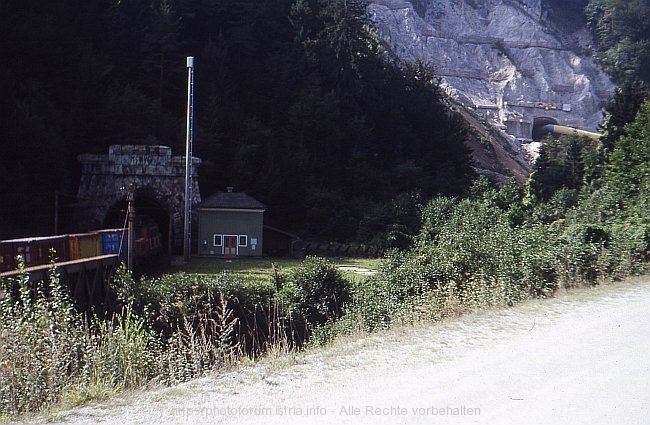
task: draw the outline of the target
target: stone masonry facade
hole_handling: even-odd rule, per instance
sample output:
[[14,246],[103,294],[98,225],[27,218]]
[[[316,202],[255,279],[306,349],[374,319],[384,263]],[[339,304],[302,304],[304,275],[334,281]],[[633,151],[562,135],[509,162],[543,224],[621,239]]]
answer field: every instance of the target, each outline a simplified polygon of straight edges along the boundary
[[[78,158],[82,165],[82,174],[78,194],[79,201],[87,206],[80,209],[79,226],[85,230],[98,229],[103,225],[109,210],[126,198],[127,193],[125,189],[132,185],[137,200],[138,196],[146,196],[155,200],[168,215],[171,226],[171,233],[170,237],[173,242],[173,248],[177,249],[183,245],[183,225],[185,205],[185,156],[172,156],[171,147],[165,146],[133,145],[111,145],[108,155],[82,154]],[[192,156],[191,163],[192,187],[192,211],[201,201],[198,179],[198,167],[202,161],[198,158]]]

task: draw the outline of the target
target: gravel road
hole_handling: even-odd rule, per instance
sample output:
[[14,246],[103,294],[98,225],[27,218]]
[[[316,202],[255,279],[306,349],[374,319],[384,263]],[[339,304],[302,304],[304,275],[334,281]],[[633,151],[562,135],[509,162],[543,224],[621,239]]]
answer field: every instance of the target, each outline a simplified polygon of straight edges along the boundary
[[267,359],[257,364],[231,372],[216,374],[178,386],[125,395],[107,402],[60,412],[33,419],[37,423],[106,424],[292,424],[528,424],[650,424],[650,282],[646,280],[574,291],[548,300],[534,300],[510,309],[486,311],[449,320],[443,323],[410,327],[355,340],[337,342],[335,346],[302,354]]

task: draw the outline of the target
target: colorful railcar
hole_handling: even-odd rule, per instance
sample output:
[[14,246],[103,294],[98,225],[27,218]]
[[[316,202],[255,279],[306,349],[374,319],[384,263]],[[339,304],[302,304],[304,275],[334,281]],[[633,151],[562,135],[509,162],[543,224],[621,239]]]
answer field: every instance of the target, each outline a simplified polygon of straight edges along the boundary
[[69,260],[75,260],[99,256],[100,254],[100,236],[98,232],[92,232],[88,233],[69,234]]
[[[0,264],[0,270],[7,271],[16,269],[18,265],[15,258],[19,255],[23,258],[26,267],[47,264],[53,259],[56,261],[65,261],[69,260],[69,235],[61,235],[59,236],[31,237],[0,241],[0,256],[3,260]],[[54,259],[51,253],[53,249]]]
[[[104,229],[86,233],[40,237],[32,237],[0,241],[0,272],[15,270],[18,266],[16,259],[17,255],[22,255],[26,267],[48,264],[51,260],[51,249],[55,252],[55,261],[59,262],[89,258],[104,255],[117,254],[121,262],[128,262],[128,232],[126,228],[116,228],[114,229]],[[134,239],[134,246],[136,259],[158,255],[162,250],[162,237],[156,224],[136,226],[136,235]]]

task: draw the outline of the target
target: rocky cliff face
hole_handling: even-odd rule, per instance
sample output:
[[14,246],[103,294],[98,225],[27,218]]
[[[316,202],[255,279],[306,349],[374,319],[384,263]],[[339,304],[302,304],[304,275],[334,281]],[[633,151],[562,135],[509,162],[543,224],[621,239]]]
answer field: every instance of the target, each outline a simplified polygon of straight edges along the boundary
[[520,141],[530,139],[535,125],[553,123],[595,131],[602,117],[602,104],[614,89],[608,77],[591,58],[589,46],[590,38],[584,27],[570,34],[558,32],[542,10],[541,0],[376,0],[371,2],[368,9],[371,18],[399,58],[408,61],[422,60],[435,65],[447,92],[460,103],[473,110],[480,119],[505,132]]

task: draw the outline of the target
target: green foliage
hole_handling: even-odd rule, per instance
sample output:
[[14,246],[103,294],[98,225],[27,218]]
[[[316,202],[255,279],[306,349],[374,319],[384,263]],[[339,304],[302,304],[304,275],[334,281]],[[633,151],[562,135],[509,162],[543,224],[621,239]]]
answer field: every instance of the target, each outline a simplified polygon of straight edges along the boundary
[[359,224],[357,240],[362,243],[368,243],[383,251],[390,248],[405,249],[410,247],[414,235],[419,231],[420,221],[421,195],[417,192],[401,194],[387,203],[367,208],[367,212]]
[[541,141],[539,155],[534,162],[532,170],[527,182],[528,197],[536,200],[547,201],[555,191],[563,186],[564,180],[564,150],[561,144],[550,136]]
[[[74,314],[70,300],[61,289],[58,275],[55,269],[51,269],[51,277],[47,282],[31,283],[28,276],[23,273],[13,282],[2,282],[5,295],[0,301],[0,415],[14,414],[40,410],[44,406],[50,405],[58,400],[69,384],[70,374],[74,381],[82,377],[84,366],[84,335],[79,317]],[[23,259],[19,258],[19,269],[24,269]]]
[[[105,320],[93,316],[88,318],[76,312],[60,280],[56,269],[52,268],[48,282],[30,282],[28,274],[23,274],[15,281],[3,282],[0,306],[0,416],[39,411],[63,400],[85,401],[95,395],[109,394],[119,390],[140,388],[150,383],[175,383],[198,376],[214,368],[237,361],[243,354],[236,336],[238,321],[229,303],[221,293],[213,303],[211,291],[198,294],[179,294],[169,286],[158,288],[159,292],[155,292],[148,281],[135,281],[124,271],[118,273],[120,293],[132,301],[144,294],[159,295],[161,300],[168,296],[169,304],[162,306],[158,314],[127,304],[119,313]],[[149,319],[160,319],[177,314],[164,309],[180,309],[176,326],[163,339]]]
[[139,388],[148,383],[160,374],[158,361],[162,351],[158,341],[151,330],[146,327],[143,319],[135,315],[131,308],[124,308],[121,315],[117,315],[111,320],[103,320],[95,319],[91,321],[90,328],[86,334],[87,360],[88,364],[85,373],[89,380],[89,384],[95,386],[105,386],[115,389],[122,389]]
[[[535,173],[529,178],[529,194],[527,200],[532,207],[530,221],[545,224],[558,237],[559,249],[554,273],[558,282],[565,285],[580,282],[594,283],[608,277],[621,278],[632,273],[638,273],[644,269],[648,251],[647,237],[650,218],[647,208],[647,198],[650,176],[649,109],[647,101],[635,107],[638,97],[631,92],[632,87],[643,87],[638,85],[627,85],[609,102],[610,114],[606,126],[609,130],[602,141],[603,145],[586,144],[571,155],[572,144],[565,153],[559,152],[555,158],[555,163],[571,164],[570,158],[583,158],[583,166],[573,169],[582,169],[585,175],[582,185],[571,185],[565,180],[561,189],[541,177],[549,175],[553,166],[552,155],[547,155],[536,167]],[[638,111],[633,119],[629,116],[634,111]],[[551,193],[550,197],[543,197],[543,193]],[[560,140],[551,146],[562,145]],[[560,173],[556,165],[555,173]]]
[[535,161],[526,183],[526,202],[531,205],[550,201],[556,192],[562,190],[568,190],[578,192],[585,187],[592,185],[602,175],[603,161],[603,150],[601,144],[585,137],[571,136],[565,136],[555,139],[550,136],[541,141],[539,157]]
[[315,257],[308,257],[303,263],[292,271],[287,278],[286,288],[291,288],[292,293],[290,297],[294,304],[294,308],[298,310],[302,317],[311,325],[323,324],[329,320],[337,319],[344,313],[345,305],[350,301],[350,290],[349,283],[335,266],[323,258]]
[[650,62],[650,6],[643,0],[590,0],[585,10],[588,26],[596,40],[599,58],[608,71],[617,81],[634,80],[650,81],[650,74],[647,69]]
[[536,204],[532,211],[532,221],[549,224],[561,219],[565,218],[566,214],[574,207],[575,207],[578,201],[578,192],[573,189],[567,189],[563,188],[554,192],[550,199],[547,202]]
[[477,200],[481,200],[487,204],[498,208],[506,214],[512,227],[520,225],[524,222],[527,212],[523,204],[523,192],[521,188],[514,178],[507,179],[502,186],[497,189],[493,183],[485,176],[480,176],[474,183],[470,189],[470,199]]
[[91,394],[98,388],[122,389],[137,388],[166,374],[164,361],[165,354],[153,333],[144,327],[144,322],[128,309],[111,321],[103,321],[92,317],[89,322],[75,310],[66,290],[62,285],[56,268],[52,267],[48,282],[30,282],[28,274],[23,274],[15,281],[4,282],[5,296],[0,301],[0,363],[0,415],[11,415],[38,411],[75,394]]
[[514,227],[506,212],[483,201],[462,200],[445,214],[445,218],[438,217],[435,225],[423,225],[423,234],[430,235],[428,228],[433,226],[437,229],[435,234],[421,241],[417,248],[416,264],[424,266],[427,273],[427,287],[431,288],[451,282],[455,282],[458,289],[463,289],[467,283],[476,280],[483,280],[503,283],[514,298],[505,302],[512,302],[531,289],[541,289],[554,283],[546,277],[549,261],[545,255],[529,248],[538,246],[540,242],[538,227]]
[[641,107],[635,119],[627,129],[627,135],[620,138],[611,154],[605,177],[605,181],[617,192],[626,197],[644,196],[643,189],[648,187],[647,183],[650,178],[650,102],[646,101]]
[[[352,241],[369,206],[384,205],[402,194],[419,190],[423,197],[462,193],[474,177],[462,121],[443,105],[433,69],[425,64],[407,65],[390,61],[376,29],[368,22],[364,0],[280,0],[267,1],[237,0],[190,2],[182,0],[131,1],[83,3],[67,0],[43,7],[30,1],[3,3],[0,30],[7,47],[0,70],[1,105],[0,128],[4,141],[0,167],[2,206],[0,210],[0,233],[19,236],[50,231],[54,190],[73,194],[80,177],[77,156],[82,153],[105,153],[108,145],[127,143],[168,145],[181,154],[184,126],[186,55],[196,56],[196,155],[204,159],[199,173],[201,191],[208,194],[234,184],[268,204],[270,217],[281,227],[306,237]],[[413,230],[396,228],[390,231],[400,245]],[[61,214],[61,225],[75,232],[72,214]]]
[[601,142],[607,154],[611,153],[617,141],[626,133],[625,126],[634,120],[643,102],[648,96],[648,91],[644,82],[640,81],[624,81],[616,90],[608,100],[604,108],[605,113],[601,127],[603,131]]
[[[120,300],[126,305],[133,302],[133,307],[138,314],[146,319],[147,327],[159,334],[167,341],[171,343],[179,339],[195,346],[197,334],[205,338],[202,350],[206,350],[205,345],[214,344],[214,349],[228,353],[232,351],[255,355],[263,349],[271,331],[269,318],[275,315],[281,315],[282,311],[274,311],[276,287],[270,279],[261,280],[230,272],[207,275],[191,274],[182,272],[164,275],[154,278],[143,278],[136,280],[124,268],[115,275],[112,285]],[[190,377],[211,368],[223,360],[223,355],[211,357],[208,361],[201,360],[200,366]],[[211,342],[214,338],[228,340],[228,344],[215,344]],[[175,349],[183,350],[182,344]]]

